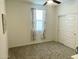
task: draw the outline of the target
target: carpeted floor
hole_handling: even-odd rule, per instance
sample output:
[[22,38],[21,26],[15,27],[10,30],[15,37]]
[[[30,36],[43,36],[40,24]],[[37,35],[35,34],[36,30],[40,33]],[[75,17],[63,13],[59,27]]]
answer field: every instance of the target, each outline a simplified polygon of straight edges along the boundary
[[46,42],[48,43],[43,43],[31,45],[19,47],[9,49],[9,54],[10,58],[8,59],[71,59],[71,56],[75,54],[75,51],[72,49],[63,45],[63,44],[58,43],[54,42]]

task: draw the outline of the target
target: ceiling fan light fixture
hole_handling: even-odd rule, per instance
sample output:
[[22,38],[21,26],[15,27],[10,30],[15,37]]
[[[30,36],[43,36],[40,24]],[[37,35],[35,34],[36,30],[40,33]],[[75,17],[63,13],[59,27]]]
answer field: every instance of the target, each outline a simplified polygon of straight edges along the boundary
[[48,0],[47,2],[48,4],[52,4],[54,2],[52,0]]
[[47,5],[57,5],[57,3],[55,3],[51,0],[48,0],[47,3]]
[[43,6],[48,5],[53,5],[57,6],[58,5],[61,3],[59,0],[47,0],[43,5]]

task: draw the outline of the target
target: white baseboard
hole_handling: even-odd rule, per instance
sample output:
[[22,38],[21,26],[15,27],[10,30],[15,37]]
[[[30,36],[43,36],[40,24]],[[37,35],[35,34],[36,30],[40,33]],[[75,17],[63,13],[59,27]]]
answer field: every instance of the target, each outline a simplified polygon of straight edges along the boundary
[[45,40],[35,41],[36,40],[32,41],[22,44],[11,46],[8,48],[18,47],[22,46],[35,44],[40,43],[52,41],[54,40]]

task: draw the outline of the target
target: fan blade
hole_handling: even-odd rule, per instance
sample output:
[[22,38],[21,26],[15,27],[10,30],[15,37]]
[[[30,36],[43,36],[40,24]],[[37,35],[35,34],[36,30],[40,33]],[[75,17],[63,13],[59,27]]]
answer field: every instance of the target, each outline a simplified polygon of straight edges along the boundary
[[47,3],[46,1],[43,5],[45,6]]
[[62,2],[55,0],[52,1],[58,4],[60,4]]

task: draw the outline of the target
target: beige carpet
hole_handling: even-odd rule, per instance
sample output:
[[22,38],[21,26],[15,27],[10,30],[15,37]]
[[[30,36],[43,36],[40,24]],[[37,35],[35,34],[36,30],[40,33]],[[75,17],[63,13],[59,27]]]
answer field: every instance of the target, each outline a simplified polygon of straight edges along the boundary
[[43,43],[31,45],[19,47],[9,49],[9,54],[10,58],[8,59],[71,59],[71,56],[75,54],[75,51],[72,49],[63,45],[63,44],[58,43],[54,42],[46,42],[48,43]]

